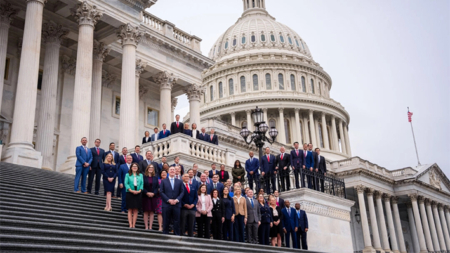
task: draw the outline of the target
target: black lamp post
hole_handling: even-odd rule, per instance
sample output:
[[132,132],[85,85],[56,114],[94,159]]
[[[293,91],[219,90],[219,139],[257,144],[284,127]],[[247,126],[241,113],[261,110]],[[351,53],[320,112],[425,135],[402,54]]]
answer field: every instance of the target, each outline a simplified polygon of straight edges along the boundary
[[[240,134],[244,139],[247,144],[255,143],[259,150],[259,155],[260,167],[261,164],[263,153],[262,149],[266,141],[271,144],[272,144],[277,136],[279,132],[273,126],[269,131],[269,126],[265,122],[263,116],[263,112],[260,108],[256,107],[256,109],[252,110],[251,114],[255,123],[254,122],[255,129],[249,141],[247,140],[250,133],[247,127],[244,126],[241,131]],[[267,131],[271,139],[266,136]]]

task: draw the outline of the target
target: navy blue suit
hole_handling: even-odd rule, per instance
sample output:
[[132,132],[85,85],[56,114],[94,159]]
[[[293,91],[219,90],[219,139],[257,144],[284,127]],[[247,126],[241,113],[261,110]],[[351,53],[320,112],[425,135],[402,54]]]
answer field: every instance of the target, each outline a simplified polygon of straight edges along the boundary
[[162,130],[160,131],[158,136],[158,140],[161,139],[165,138],[171,135],[171,134],[170,130],[166,130],[168,129],[164,130],[166,131]]
[[95,194],[98,195],[99,193],[101,174],[101,169],[100,164],[103,163],[104,150],[100,148],[98,148],[98,154],[96,147],[94,147],[90,149],[93,157],[91,167],[88,174],[88,181],[87,192],[91,193],[94,177],[94,175],[96,179],[95,182]]
[[263,245],[269,245],[270,229],[270,223],[274,222],[273,221],[273,217],[272,214],[270,207],[266,204],[262,205],[258,203],[260,207],[261,219],[261,223],[258,229],[258,233],[259,243]]
[[[248,159],[245,163],[245,170],[246,170],[249,183],[249,187],[253,190],[253,182],[256,182],[256,187],[258,191],[259,189],[259,168],[260,166],[259,161],[257,158],[253,157],[253,159]],[[249,173],[253,171],[253,175]]]
[[232,241],[233,239],[233,232],[231,219],[232,215],[236,213],[234,202],[234,200],[230,197],[226,198],[222,199],[224,205],[225,213],[225,222],[224,222],[222,227],[223,237],[224,240]]
[[[78,146],[76,149],[76,155],[77,159],[76,164],[76,173],[74,183],[74,191],[77,192],[78,190],[80,178],[81,178],[81,192],[86,192],[86,177],[88,173],[93,159],[91,150],[82,146]],[[84,162],[90,164],[86,167],[84,167]]]
[[[129,169],[127,163],[120,165],[118,171],[118,183],[119,185],[118,190],[120,190],[123,197],[122,200],[121,207],[121,211],[123,212],[127,212],[126,203],[126,190],[124,182],[125,180],[126,174],[128,173]],[[123,187],[121,188],[120,189],[120,184],[123,184]]]
[[273,193],[276,189],[276,178],[274,173],[276,170],[275,171],[276,164],[276,160],[274,155],[269,155],[270,159],[267,158],[267,155],[265,155],[261,158],[262,160],[261,172],[265,173],[264,177],[264,181],[266,185],[267,193],[267,195],[271,193],[270,189],[270,185],[269,181],[271,181]]
[[[219,192],[219,197],[222,198],[223,194],[224,185],[222,183],[218,182],[217,181],[217,186],[216,188]],[[211,192],[214,188],[214,184],[212,181],[211,186]],[[209,192],[208,194],[210,194]]]
[[203,133],[205,134],[201,133],[197,136],[197,140],[198,139],[208,142],[209,139],[209,135],[205,133]]
[[[184,190],[183,185],[181,180],[173,179],[174,186],[172,190],[172,187],[170,177],[168,177],[161,181],[160,189],[160,193],[162,200],[163,228],[163,234],[169,234],[169,225],[172,220],[174,225],[173,227],[175,235],[181,235],[180,230],[180,218],[181,204],[184,194]],[[169,204],[168,201],[171,199],[177,199],[178,203],[174,205]]]
[[[297,190],[299,188],[300,188],[299,180],[299,176],[301,172],[301,170],[305,164],[305,162],[303,150],[299,149],[298,150],[298,154],[297,156],[297,152],[295,149],[290,152],[291,164],[291,166],[294,172],[295,182]],[[302,181],[303,180],[304,176],[302,176]]]
[[297,248],[297,238],[295,230],[295,228],[298,228],[298,218],[296,214],[296,210],[294,208],[290,207],[290,216],[288,212],[287,207],[282,209],[283,218],[282,223],[283,229],[287,230],[286,231],[286,235],[285,239],[286,241],[286,245],[289,249],[290,245],[290,237],[292,238],[293,244],[293,248]]
[[119,154],[119,161],[118,165],[121,166],[122,164],[126,164],[126,154],[125,157],[122,153],[120,156]]
[[143,160],[143,156],[140,155],[136,153],[132,153],[134,154],[131,154],[132,158],[133,158],[132,163],[136,163],[139,164],[141,160],[142,161]]
[[[181,214],[181,222],[182,234],[184,234],[186,227],[186,223],[187,225],[188,236],[192,237],[193,235],[195,220],[196,206],[198,201],[198,197],[197,190],[195,183],[195,180],[193,180],[193,184],[188,184],[189,188],[189,192],[188,190],[185,183],[183,182],[184,195],[183,196],[181,203],[182,207]],[[185,205],[194,205],[193,208],[189,209],[183,206]]]
[[[307,154],[305,158],[305,166],[307,170],[310,170],[310,168],[314,168],[314,160],[312,151],[307,151]],[[307,176],[308,184],[308,188],[313,189],[313,178],[311,176]],[[304,179],[304,176],[303,177]]]
[[210,143],[217,145],[218,145],[218,138],[216,134],[212,135],[212,137],[211,139],[211,135],[208,135],[207,141]]
[[[118,152],[114,152],[113,158],[115,163],[118,164],[119,164],[120,156]],[[111,154],[111,150],[110,150],[105,153],[104,154],[103,161],[110,152]]]
[[300,249],[300,243],[302,247],[302,249],[306,250],[308,249],[307,242],[307,232],[304,230],[308,228],[308,220],[306,212],[303,210],[299,210],[299,212],[296,212],[296,216],[298,217],[298,222],[297,241],[297,248]]

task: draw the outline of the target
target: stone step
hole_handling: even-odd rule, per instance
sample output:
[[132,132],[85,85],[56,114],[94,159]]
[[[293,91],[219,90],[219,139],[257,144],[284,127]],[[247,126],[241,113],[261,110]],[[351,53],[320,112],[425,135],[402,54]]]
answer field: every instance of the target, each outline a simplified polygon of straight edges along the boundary
[[[49,244],[51,245],[44,245],[26,244],[20,243],[0,242],[0,246],[2,253],[23,252],[45,252],[43,253],[52,252],[77,253],[82,252],[102,252],[121,253],[125,252],[121,249],[101,248],[95,248],[79,246],[72,246]],[[148,251],[138,251],[131,249],[127,249],[126,253],[148,253]],[[165,251],[155,251],[151,251],[157,253],[161,253]]]

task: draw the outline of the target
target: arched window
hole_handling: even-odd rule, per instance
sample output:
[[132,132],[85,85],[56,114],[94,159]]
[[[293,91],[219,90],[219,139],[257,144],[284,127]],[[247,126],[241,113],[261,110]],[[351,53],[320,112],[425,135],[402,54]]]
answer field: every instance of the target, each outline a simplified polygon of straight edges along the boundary
[[257,90],[259,89],[258,85],[259,87],[258,82],[258,78],[257,74],[254,74],[253,77],[253,90]]
[[233,79],[229,79],[229,93],[230,97],[232,95],[234,95],[234,84]]
[[254,42],[256,41],[256,37],[257,36],[253,35],[251,37],[251,42],[255,43]]
[[233,40],[233,46],[236,46],[237,42],[237,39],[235,37]]
[[303,42],[301,40],[301,44],[304,51],[305,49]]
[[293,44],[292,40],[290,36],[288,36],[289,45],[290,43],[292,45]]
[[214,99],[213,86],[210,86],[210,101],[213,101]]
[[268,72],[265,76],[266,80],[266,88],[267,90],[271,90],[272,89],[271,82],[271,76]]
[[243,77],[242,75],[240,79],[241,85],[241,93],[244,92],[246,92],[246,83],[244,75]]
[[297,39],[295,39],[295,40],[297,47],[301,47],[300,46]]
[[280,35],[280,42],[283,43],[285,42],[284,39],[283,35]]
[[241,128],[246,127],[247,127],[247,121],[243,121],[241,124]]
[[291,90],[293,91],[297,90],[296,89],[295,77],[292,73],[290,77],[291,86]]
[[228,41],[226,41],[225,45],[225,49],[229,48],[228,47]]
[[274,42],[275,42],[276,39],[274,35],[272,33],[271,35],[270,38],[271,36],[271,41]]
[[245,44],[246,42],[246,37],[244,35],[242,38],[242,44]]
[[314,80],[313,79],[309,80],[311,81],[311,93],[315,94]]
[[302,91],[305,92],[306,92],[306,82],[305,84],[306,80],[305,82],[305,77],[302,76],[301,78],[302,86]]
[[265,40],[265,35],[263,34],[261,34],[261,41],[264,42],[265,42],[266,38]]
[[270,119],[269,122],[269,126],[270,128],[275,127],[276,127],[276,121],[274,119]]
[[320,147],[323,148],[324,146],[323,133],[322,126],[319,122],[318,127],[319,133],[319,137]]
[[280,90],[284,90],[284,79],[283,74],[280,73],[278,76],[279,88]]
[[219,98],[222,98],[223,96],[223,86],[222,82],[219,82]]
[[291,143],[291,139],[290,128],[289,120],[288,119],[284,119],[285,136],[286,142],[287,143]]
[[252,3],[254,9],[255,7],[255,0],[253,0],[253,5]]

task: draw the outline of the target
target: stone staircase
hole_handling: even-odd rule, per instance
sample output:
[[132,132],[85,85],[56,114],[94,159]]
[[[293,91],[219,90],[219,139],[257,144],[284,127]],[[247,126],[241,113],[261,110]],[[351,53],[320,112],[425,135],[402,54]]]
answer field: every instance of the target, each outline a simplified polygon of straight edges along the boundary
[[[157,231],[146,231],[140,216],[135,229],[128,229],[127,215],[120,212],[120,200],[112,199],[112,212],[103,211],[105,200],[103,196],[73,193],[73,180],[74,176],[55,172],[6,163],[0,163],[0,252],[7,252],[160,252],[178,252],[182,253],[195,252],[304,252],[307,251],[213,240],[165,235]],[[152,229],[158,229],[156,218]]]

